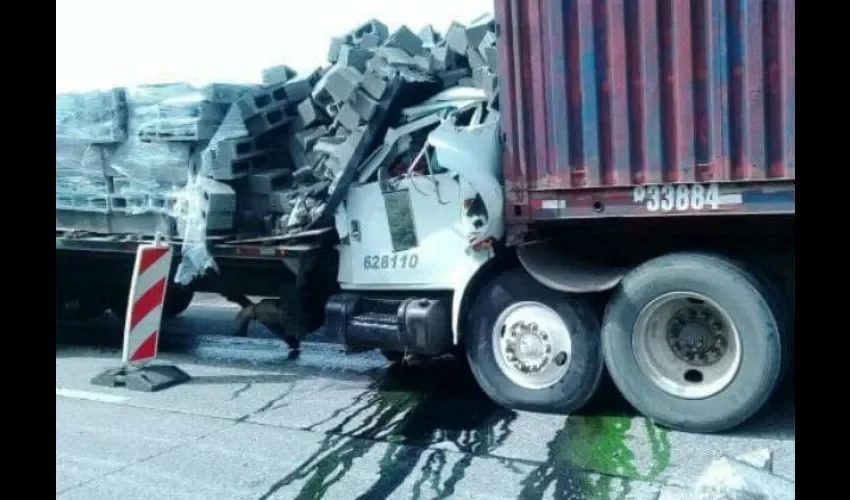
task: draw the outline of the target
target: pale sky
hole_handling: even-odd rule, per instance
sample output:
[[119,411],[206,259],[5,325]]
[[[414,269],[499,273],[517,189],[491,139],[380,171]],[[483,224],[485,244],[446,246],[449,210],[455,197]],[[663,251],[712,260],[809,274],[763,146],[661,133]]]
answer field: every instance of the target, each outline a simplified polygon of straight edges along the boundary
[[128,0],[57,0],[56,37],[56,64],[57,92],[94,89],[148,83],[184,81],[197,84],[212,82],[259,82],[262,68],[285,63],[298,70],[307,71],[325,64],[330,37],[343,34],[370,18],[378,18],[393,30],[404,23],[416,32],[426,24],[432,24],[443,34],[452,20],[467,23],[482,14],[493,12],[493,0]]

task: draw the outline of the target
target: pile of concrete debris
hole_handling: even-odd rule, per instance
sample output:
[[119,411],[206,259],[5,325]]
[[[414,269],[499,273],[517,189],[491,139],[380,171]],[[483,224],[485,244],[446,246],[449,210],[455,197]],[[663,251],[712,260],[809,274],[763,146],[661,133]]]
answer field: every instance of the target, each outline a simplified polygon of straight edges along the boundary
[[[486,15],[465,26],[454,22],[443,37],[429,26],[417,34],[403,26],[391,34],[382,22],[373,19],[331,42],[327,65],[301,77],[284,65],[263,70],[263,86],[243,87],[216,83],[198,90],[187,86],[152,86],[94,94],[84,103],[80,97],[57,96],[57,225],[60,209],[118,208],[132,214],[155,213],[177,219],[175,229],[186,239],[186,224],[203,219],[203,234],[236,230],[241,234],[281,235],[331,225],[335,208],[355,178],[363,179],[362,171],[407,168],[421,150],[428,132],[437,126],[450,110],[466,112],[467,121],[480,121],[492,109],[498,109],[498,61],[494,19]],[[110,179],[121,177],[127,181],[122,189],[100,177],[104,171]],[[61,149],[73,151],[71,163],[60,151],[60,138],[77,145],[77,150],[63,142]]]
[[[264,86],[243,96],[235,105],[250,137],[237,137],[214,141],[204,161],[206,176],[233,186],[237,200],[251,200],[250,206],[240,202],[244,220],[254,219],[266,234],[285,234],[330,223],[333,208],[361,168],[375,172],[379,168],[412,161],[427,132],[439,124],[440,113],[463,99],[443,99],[440,92],[457,87],[476,87],[482,89],[466,102],[481,105],[479,114],[498,105],[497,53],[494,20],[487,15],[466,26],[454,22],[443,38],[429,25],[417,35],[404,25],[392,34],[382,22],[373,19],[342,37],[332,39],[329,55],[331,65],[299,79],[288,66],[277,66],[263,71]],[[248,177],[248,183],[233,182]]]

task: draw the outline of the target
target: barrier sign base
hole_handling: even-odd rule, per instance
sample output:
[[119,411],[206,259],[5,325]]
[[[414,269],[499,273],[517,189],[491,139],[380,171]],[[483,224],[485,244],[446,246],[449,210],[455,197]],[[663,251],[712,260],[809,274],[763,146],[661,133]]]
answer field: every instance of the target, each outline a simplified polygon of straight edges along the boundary
[[90,382],[94,385],[113,387],[123,387],[130,390],[146,392],[154,392],[164,389],[189,381],[191,377],[185,372],[176,366],[159,364],[139,367],[132,366],[110,369],[94,377]]

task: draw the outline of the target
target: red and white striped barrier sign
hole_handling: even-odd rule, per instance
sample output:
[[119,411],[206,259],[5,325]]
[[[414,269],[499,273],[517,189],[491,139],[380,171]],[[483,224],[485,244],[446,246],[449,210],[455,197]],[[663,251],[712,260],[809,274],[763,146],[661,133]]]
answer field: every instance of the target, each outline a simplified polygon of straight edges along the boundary
[[144,362],[156,358],[162,312],[173,254],[173,249],[170,245],[154,243],[138,247],[130,289],[130,298],[125,323],[122,362],[125,366]]

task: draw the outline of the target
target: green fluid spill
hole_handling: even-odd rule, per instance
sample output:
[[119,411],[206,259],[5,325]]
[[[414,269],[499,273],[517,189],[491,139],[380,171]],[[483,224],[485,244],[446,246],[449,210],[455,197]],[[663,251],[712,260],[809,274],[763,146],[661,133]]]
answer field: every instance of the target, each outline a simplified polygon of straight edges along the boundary
[[[651,461],[648,472],[641,472],[635,463],[635,454],[628,434],[631,429],[633,419],[623,416],[577,417],[569,417],[564,426],[548,444],[548,456],[546,462],[537,467],[523,480],[520,498],[527,499],[540,498],[547,489],[554,486],[555,497],[609,500],[627,498],[631,491],[629,480],[654,480],[666,470],[671,460],[669,437],[666,430],[657,427],[648,421],[646,426],[651,455]],[[602,476],[591,476],[587,473],[596,473]]]

